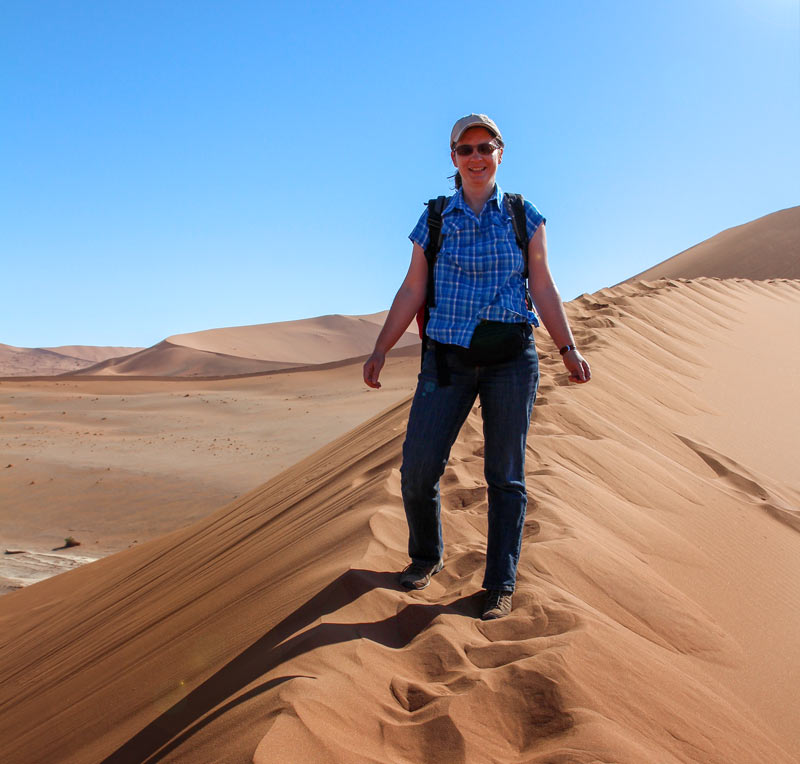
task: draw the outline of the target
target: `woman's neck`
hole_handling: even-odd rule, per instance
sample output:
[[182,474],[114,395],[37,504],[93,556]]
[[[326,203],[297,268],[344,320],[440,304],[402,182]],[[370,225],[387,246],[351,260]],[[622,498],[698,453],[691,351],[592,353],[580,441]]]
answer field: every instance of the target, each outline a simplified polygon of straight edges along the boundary
[[470,209],[474,212],[476,216],[480,216],[482,210],[487,201],[492,195],[496,184],[492,183],[489,187],[482,187],[475,189],[468,189],[465,184],[462,184],[462,194]]

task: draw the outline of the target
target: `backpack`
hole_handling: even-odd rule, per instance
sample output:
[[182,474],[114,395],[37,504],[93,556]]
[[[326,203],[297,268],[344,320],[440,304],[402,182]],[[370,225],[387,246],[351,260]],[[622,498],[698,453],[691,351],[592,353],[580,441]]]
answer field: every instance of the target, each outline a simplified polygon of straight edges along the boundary
[[[430,308],[435,307],[434,267],[442,242],[442,213],[451,197],[440,196],[427,202],[428,212],[428,226],[429,240],[424,252],[428,267],[427,289],[425,302],[418,312],[416,317],[422,342],[422,359],[430,343],[425,330],[430,316]],[[504,193],[504,202],[511,215],[516,242],[522,253],[524,263],[522,277],[524,281],[528,279],[528,258],[527,253],[529,241],[527,234],[527,223],[523,196],[519,194]],[[526,302],[529,310],[532,309],[532,300],[526,283]]]

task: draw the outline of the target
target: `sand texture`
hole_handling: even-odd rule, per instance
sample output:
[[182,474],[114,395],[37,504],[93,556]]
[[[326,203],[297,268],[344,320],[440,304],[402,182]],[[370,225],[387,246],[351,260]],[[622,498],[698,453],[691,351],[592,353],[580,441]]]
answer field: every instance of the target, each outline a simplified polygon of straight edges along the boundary
[[[0,732],[5,760],[17,764],[48,762],[512,762],[522,764],[791,764],[800,758],[796,697],[800,666],[800,486],[795,459],[800,410],[795,404],[800,361],[790,348],[800,313],[800,281],[697,278],[631,282],[580,297],[568,306],[576,338],[594,368],[590,386],[569,385],[558,355],[539,331],[542,379],[528,446],[529,510],[512,616],[487,624],[477,619],[486,531],[480,410],[476,407],[465,424],[442,482],[445,568],[425,591],[400,591],[395,574],[405,563],[406,530],[399,490],[400,452],[417,361],[401,355],[385,373],[386,392],[359,392],[360,363],[304,372],[214,382],[142,381],[121,396],[123,381],[95,377],[55,390],[51,382],[2,383],[4,417],[12,395],[28,396],[13,416],[15,435],[45,435],[65,416],[64,431],[80,429],[96,405],[148,409],[191,419],[205,415],[222,430],[233,397],[245,399],[224,437],[273,424],[247,407],[282,395],[272,384],[316,385],[320,417],[326,389],[354,412],[363,401],[375,407],[373,417],[345,427],[329,442],[204,518],[191,518],[191,501],[183,509],[188,525],[0,598]],[[158,492],[175,498],[201,484],[231,491],[244,476],[222,477],[238,460],[204,453],[198,467],[181,466],[178,421],[166,419],[163,434],[176,449],[142,515],[159,516]],[[82,419],[61,401],[26,434],[23,412],[39,412],[56,392],[83,406]],[[96,456],[98,462],[145,450],[142,443]],[[130,438],[131,412],[113,438]],[[91,463],[91,450],[75,448],[82,463]],[[59,445],[41,447],[55,464]],[[347,399],[345,379],[362,399]],[[12,440],[17,461],[27,446]]]

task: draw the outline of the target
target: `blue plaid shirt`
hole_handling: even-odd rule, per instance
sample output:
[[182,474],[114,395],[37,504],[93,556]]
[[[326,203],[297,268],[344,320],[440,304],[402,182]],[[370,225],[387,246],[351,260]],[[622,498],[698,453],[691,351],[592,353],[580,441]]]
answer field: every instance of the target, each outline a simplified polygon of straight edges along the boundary
[[[469,208],[459,189],[442,211],[442,245],[436,260],[434,275],[436,305],[431,311],[427,329],[428,336],[439,342],[468,347],[474,331],[480,320],[508,322],[527,322],[539,326],[536,315],[527,309],[523,273],[524,263],[522,254],[516,242],[511,216],[503,203],[503,193],[498,185],[478,216]],[[525,201],[527,232],[530,239],[545,219],[531,202]],[[409,238],[424,249],[429,239],[426,208]]]

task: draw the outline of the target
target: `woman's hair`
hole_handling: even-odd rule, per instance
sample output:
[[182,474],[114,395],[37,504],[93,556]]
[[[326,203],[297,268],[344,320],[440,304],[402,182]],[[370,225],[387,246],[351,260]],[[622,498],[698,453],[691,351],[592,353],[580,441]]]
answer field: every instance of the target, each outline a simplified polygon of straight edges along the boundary
[[[459,171],[455,171],[457,172],[447,178],[454,180],[455,187],[458,191],[462,186],[462,179]],[[502,139],[496,136],[491,140],[496,143],[498,148],[504,148],[504,143]]]

